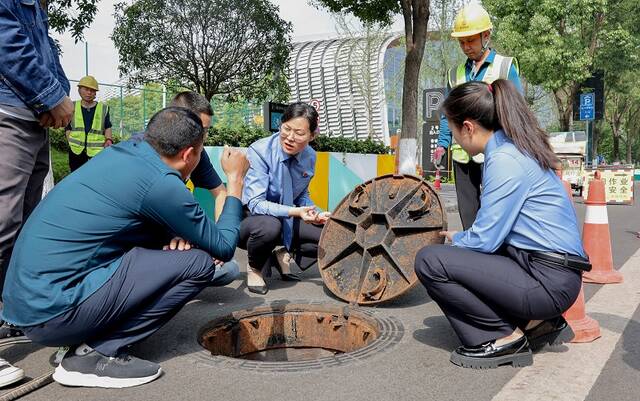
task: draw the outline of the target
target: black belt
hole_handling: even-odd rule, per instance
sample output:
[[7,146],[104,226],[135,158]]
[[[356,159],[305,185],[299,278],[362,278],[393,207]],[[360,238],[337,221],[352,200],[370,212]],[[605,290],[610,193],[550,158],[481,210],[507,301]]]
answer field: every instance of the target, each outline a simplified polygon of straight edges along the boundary
[[529,254],[531,258],[553,263],[558,265],[577,270],[584,271],[589,271],[593,268],[589,261],[584,258],[565,253],[544,252],[536,251],[531,251]]

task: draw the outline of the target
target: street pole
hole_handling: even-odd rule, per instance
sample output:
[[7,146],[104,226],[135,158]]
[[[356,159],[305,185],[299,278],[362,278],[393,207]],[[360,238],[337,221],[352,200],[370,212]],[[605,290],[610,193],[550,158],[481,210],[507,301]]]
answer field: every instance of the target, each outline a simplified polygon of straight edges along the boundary
[[88,62],[88,42],[85,41],[85,76],[89,75]]
[[123,133],[124,123],[123,124],[124,116],[124,112],[123,93],[123,89],[121,85],[120,87],[120,134],[121,138],[123,137]]

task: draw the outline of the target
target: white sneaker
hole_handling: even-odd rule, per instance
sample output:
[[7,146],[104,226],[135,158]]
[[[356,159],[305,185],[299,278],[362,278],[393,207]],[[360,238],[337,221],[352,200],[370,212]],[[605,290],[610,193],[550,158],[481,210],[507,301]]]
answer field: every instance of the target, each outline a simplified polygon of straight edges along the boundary
[[19,381],[23,379],[24,375],[24,372],[21,368],[15,367],[5,360],[0,357],[0,387],[4,387]]

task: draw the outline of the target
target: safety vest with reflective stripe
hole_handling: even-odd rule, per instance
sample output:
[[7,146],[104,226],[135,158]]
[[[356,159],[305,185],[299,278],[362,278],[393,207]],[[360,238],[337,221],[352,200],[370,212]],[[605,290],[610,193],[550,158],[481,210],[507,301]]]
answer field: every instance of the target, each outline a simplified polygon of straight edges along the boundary
[[[495,54],[494,60],[488,67],[483,77],[482,81],[489,84],[498,79],[507,79],[512,65],[518,70],[517,59],[510,57],[506,57]],[[451,68],[448,75],[449,87],[452,88],[467,82],[465,63],[462,63],[455,68]],[[451,148],[452,154],[452,159],[459,163],[465,164],[469,162],[470,158],[468,153],[452,138],[453,143]],[[484,160],[484,154],[478,154],[472,158],[477,163],[482,163]]]
[[93,118],[91,129],[86,134],[82,110],[81,101],[75,101],[75,108],[74,117],[71,121],[71,132],[68,139],[70,148],[73,153],[77,155],[81,154],[86,147],[87,156],[92,157],[96,155],[103,150],[104,141],[105,121],[108,107],[102,103],[98,102],[95,107],[95,112]]

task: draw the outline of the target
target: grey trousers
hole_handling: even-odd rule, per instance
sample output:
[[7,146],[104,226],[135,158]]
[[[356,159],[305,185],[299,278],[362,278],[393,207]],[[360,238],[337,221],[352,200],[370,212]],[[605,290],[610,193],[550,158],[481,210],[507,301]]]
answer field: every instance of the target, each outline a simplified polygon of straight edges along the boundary
[[0,270],[0,294],[2,293],[5,275],[15,241],[23,224],[41,199],[43,184],[49,168],[49,139],[47,131],[39,125],[37,121],[27,121],[0,113]]

